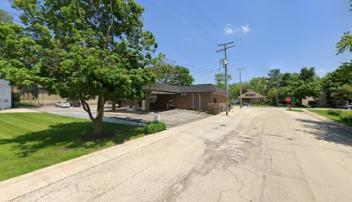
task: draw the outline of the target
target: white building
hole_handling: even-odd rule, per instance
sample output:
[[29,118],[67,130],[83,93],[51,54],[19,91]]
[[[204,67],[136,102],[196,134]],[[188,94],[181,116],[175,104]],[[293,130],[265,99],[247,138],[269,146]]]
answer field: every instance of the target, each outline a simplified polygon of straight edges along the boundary
[[0,110],[4,109],[11,108],[12,105],[11,100],[12,102],[11,93],[11,86],[10,86],[8,81],[2,80],[0,78]]

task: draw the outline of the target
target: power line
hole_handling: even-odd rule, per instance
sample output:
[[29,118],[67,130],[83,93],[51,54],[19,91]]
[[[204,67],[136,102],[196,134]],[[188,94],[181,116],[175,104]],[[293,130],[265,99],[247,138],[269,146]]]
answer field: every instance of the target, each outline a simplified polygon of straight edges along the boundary
[[[184,63],[182,62],[178,62],[175,60],[170,58],[166,58],[166,62],[174,65],[178,65],[188,67],[192,67],[198,70],[194,71],[192,68],[192,72],[196,73],[205,74],[215,74],[216,72],[216,70],[211,70],[215,68],[206,67],[206,66],[201,67],[196,65]],[[199,70],[202,69],[209,69],[209,71],[204,71],[206,72],[200,71]]]
[[216,53],[223,52],[224,52],[224,57],[223,64],[225,71],[225,78],[226,94],[226,115],[228,115],[228,66],[227,51],[229,49],[235,47],[234,42],[226,42],[228,43],[218,44],[218,47],[222,47],[223,48],[215,52],[218,52]]

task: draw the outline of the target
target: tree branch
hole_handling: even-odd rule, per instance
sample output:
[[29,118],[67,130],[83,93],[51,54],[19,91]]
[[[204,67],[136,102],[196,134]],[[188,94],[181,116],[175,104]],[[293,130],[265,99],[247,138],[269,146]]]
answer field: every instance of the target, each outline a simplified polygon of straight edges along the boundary
[[[112,19],[111,18],[111,22],[108,28],[105,40],[105,47],[107,47],[109,42],[109,35],[113,25],[114,20]],[[110,0],[110,10],[112,16],[113,12],[112,0]]]
[[85,99],[81,98],[80,99],[81,103],[84,110],[88,113],[89,117],[92,121],[95,121],[96,120],[93,116],[90,108],[88,103],[87,103]]

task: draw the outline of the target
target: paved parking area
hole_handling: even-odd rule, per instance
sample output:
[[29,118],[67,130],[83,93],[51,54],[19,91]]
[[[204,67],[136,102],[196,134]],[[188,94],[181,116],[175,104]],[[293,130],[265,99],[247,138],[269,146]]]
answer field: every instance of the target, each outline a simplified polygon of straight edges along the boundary
[[169,128],[185,124],[211,116],[211,115],[204,112],[195,111],[189,110],[174,109],[174,110],[165,111],[156,113],[153,112],[149,113],[143,113],[121,112],[107,112],[106,115],[108,117],[117,117],[123,119],[140,121],[145,122],[153,121],[155,116],[158,114],[160,115],[160,120],[165,123]]
[[[198,120],[206,118],[213,115],[203,112],[189,110],[175,109],[167,111],[158,112],[160,116],[160,120],[166,124],[168,128],[177,126],[192,122]],[[105,116],[104,120],[107,122],[136,125],[137,124],[142,124],[154,120],[155,112],[146,113],[132,112],[121,111],[119,112],[105,112]],[[59,115],[80,118],[89,118],[87,113],[83,109],[79,107],[75,108],[71,107],[72,108],[60,108],[53,106],[44,106],[36,109],[37,111],[51,113]],[[92,113],[96,110],[96,106],[91,106]]]

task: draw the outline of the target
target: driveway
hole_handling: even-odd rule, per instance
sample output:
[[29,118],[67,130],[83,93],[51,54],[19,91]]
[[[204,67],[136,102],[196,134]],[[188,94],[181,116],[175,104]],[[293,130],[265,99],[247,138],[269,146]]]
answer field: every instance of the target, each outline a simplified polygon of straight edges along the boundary
[[[160,120],[166,124],[168,128],[169,128],[181,125],[212,116],[204,112],[188,110],[176,109],[173,110],[159,112]],[[121,111],[119,112],[104,112],[104,120],[107,122],[136,125],[146,123],[154,120],[155,113],[151,112],[147,113]],[[83,109],[79,107],[75,108],[71,107],[72,108],[60,108],[53,106],[44,106],[36,109],[37,111],[50,113],[65,116],[88,119],[89,117],[87,113]],[[96,111],[96,107],[92,105],[91,109],[93,113]]]
[[331,201],[348,202],[352,201],[352,134],[331,124],[323,122],[305,113],[291,112],[275,108],[251,108],[242,110],[236,109],[227,117],[223,115],[213,116],[130,142],[37,172],[0,183],[0,199],[14,199],[14,201],[188,201],[290,201]]

